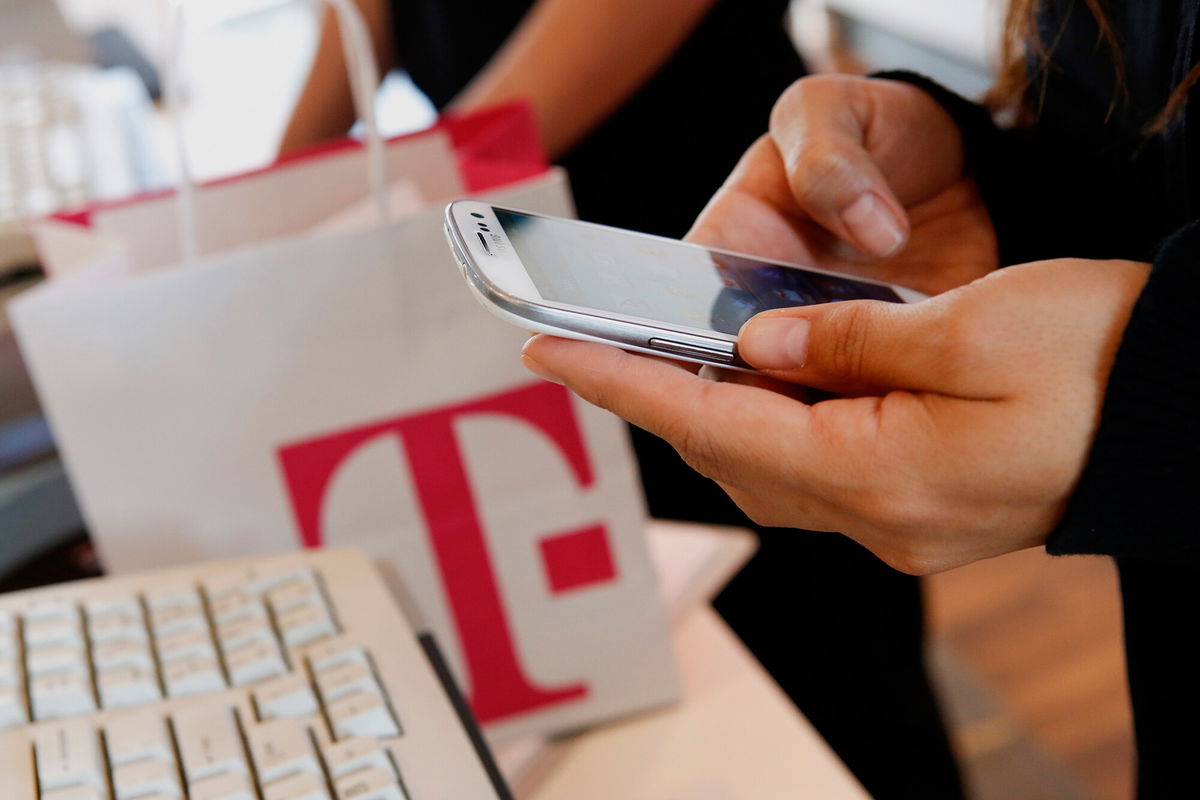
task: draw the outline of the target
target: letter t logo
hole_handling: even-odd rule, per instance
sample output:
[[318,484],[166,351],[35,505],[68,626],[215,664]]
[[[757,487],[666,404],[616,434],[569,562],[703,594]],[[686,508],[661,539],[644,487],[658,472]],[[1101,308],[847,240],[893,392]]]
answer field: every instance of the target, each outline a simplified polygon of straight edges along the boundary
[[[323,543],[322,512],[329,484],[340,466],[360,447],[382,435],[396,437],[407,462],[460,642],[472,688],[470,703],[482,723],[586,697],[588,687],[582,683],[553,687],[536,686],[526,674],[516,649],[460,446],[454,434],[454,420],[476,414],[500,414],[520,419],[546,435],[563,455],[581,489],[592,485],[594,477],[568,391],[559,386],[541,382],[482,399],[378,422],[285,445],[278,453],[301,540],[306,547],[318,547]],[[560,532],[542,541],[541,554],[554,592],[582,583],[613,580],[616,576],[607,532],[599,525],[578,531]]]

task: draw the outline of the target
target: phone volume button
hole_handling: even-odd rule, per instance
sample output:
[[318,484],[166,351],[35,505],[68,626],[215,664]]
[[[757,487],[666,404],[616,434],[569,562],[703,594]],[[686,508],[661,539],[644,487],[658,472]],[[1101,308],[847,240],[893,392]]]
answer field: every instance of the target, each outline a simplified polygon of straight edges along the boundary
[[697,358],[724,363],[733,363],[735,359],[732,349],[728,351],[719,349],[715,346],[711,347],[685,343],[673,340],[660,338],[651,338],[648,344],[653,349],[672,354],[692,358]]
[[450,244],[455,257],[458,263],[463,267],[467,267],[468,263],[468,260],[458,243],[453,237],[449,237]]

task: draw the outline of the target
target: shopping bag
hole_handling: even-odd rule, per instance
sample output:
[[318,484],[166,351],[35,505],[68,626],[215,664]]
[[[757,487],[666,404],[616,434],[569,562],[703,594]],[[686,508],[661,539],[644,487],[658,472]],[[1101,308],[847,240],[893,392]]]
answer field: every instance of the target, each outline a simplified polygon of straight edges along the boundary
[[[105,568],[118,571],[298,547],[355,546],[384,560],[438,638],[478,717],[492,738],[567,730],[672,700],[678,689],[643,533],[644,511],[624,424],[555,385],[532,379],[517,363],[523,333],[496,320],[475,304],[442,237],[441,204],[466,191],[544,213],[572,214],[565,175],[543,164],[528,108],[517,106],[443,120],[433,130],[381,144],[383,154],[346,142],[266,169],[184,193],[160,195],[45,222],[34,233],[52,278],[9,305],[19,341]],[[420,209],[355,228],[346,208],[383,205],[376,192],[418,200]],[[180,206],[194,231],[193,256],[180,263]],[[385,164],[388,178],[367,189],[370,164]]]

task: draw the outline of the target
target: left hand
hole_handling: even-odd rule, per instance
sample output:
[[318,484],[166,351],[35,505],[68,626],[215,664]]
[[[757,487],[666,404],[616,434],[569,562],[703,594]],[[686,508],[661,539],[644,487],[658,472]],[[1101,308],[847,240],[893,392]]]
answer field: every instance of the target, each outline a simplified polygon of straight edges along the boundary
[[[770,131],[751,146],[700,215],[687,237],[690,241],[765,258],[865,276],[934,294],[971,282],[999,267],[996,235],[986,207],[971,175],[966,172],[960,129],[946,111],[923,90],[902,82],[846,76],[812,76],[799,80],[782,95],[772,111]],[[851,229],[846,216],[866,198],[876,211]]]
[[726,382],[708,381],[679,364],[623,352],[612,347],[539,335],[527,342],[522,360],[535,374],[564,383],[584,398],[669,441],[694,468],[718,482],[753,520],[764,525],[845,532],[897,569],[914,574],[930,573],[1042,543],[1056,524],[1081,473],[1097,424],[1109,372],[1132,307],[1148,275],[1147,265],[1133,262],[1062,259],[1007,268],[929,300],[910,305],[858,301],[776,310],[757,315],[741,331],[741,355],[768,377],[831,391],[843,396],[810,405],[738,377]]

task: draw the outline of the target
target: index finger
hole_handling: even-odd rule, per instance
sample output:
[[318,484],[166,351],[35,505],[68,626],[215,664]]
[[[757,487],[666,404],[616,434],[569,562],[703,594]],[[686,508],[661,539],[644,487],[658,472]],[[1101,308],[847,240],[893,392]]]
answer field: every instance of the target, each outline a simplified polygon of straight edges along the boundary
[[801,263],[813,263],[813,254],[805,242],[804,216],[791,191],[784,164],[777,147],[769,135],[763,135],[749,148],[721,187],[705,207],[684,240],[704,245],[753,254],[765,259]]
[[712,382],[671,364],[632,354],[610,346],[539,335],[527,341],[522,354],[523,363],[537,374],[559,380],[588,402],[606,409],[669,442],[693,468],[718,481],[732,481],[744,467],[760,472],[773,455],[766,445],[783,440],[788,441],[787,461],[821,458],[815,451],[809,455],[811,407],[770,390],[733,383]]

